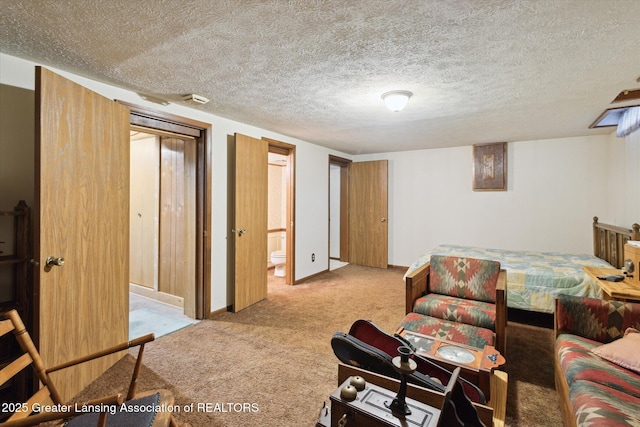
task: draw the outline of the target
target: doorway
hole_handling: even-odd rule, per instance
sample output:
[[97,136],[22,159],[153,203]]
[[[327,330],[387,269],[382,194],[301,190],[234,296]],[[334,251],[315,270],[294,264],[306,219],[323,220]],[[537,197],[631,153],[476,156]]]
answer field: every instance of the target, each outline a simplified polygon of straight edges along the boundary
[[193,323],[189,308],[195,306],[195,301],[188,300],[196,295],[188,290],[196,288],[195,277],[195,196],[196,192],[195,177],[190,171],[195,170],[196,141],[193,137],[172,134],[139,127],[131,127],[130,136],[130,260],[129,338],[133,338],[153,332],[157,338]]
[[333,155],[329,155],[329,264],[329,270],[342,266],[349,261],[349,167],[351,160],[346,159]]
[[287,156],[269,152],[268,155],[268,192],[267,245],[267,268],[273,275],[276,280],[285,280],[287,255],[286,248],[287,233],[286,232],[286,204],[287,200],[286,193],[287,177],[286,173],[287,167]]
[[210,313],[211,248],[209,233],[211,210],[209,191],[211,179],[210,161],[211,153],[211,125],[121,102],[130,108],[131,137],[130,212],[130,292],[137,295],[129,301],[131,310],[141,306],[139,296],[145,297],[142,306],[157,307],[158,302],[174,313],[179,320],[206,319]]
[[[339,261],[360,265],[383,268],[388,268],[388,225],[387,221],[388,209],[388,160],[356,162],[329,154],[329,192],[330,196],[329,205],[329,260],[338,256],[331,253],[332,243],[331,221],[332,217],[332,202],[341,204],[338,215],[339,221],[339,232],[333,231],[334,239],[339,239]],[[340,195],[331,197],[331,176],[339,176],[340,182],[339,189],[335,193]]]
[[284,227],[287,238],[284,244],[287,258],[285,266],[285,280],[287,284],[293,284],[295,275],[295,208],[295,146],[278,141],[265,138],[258,139],[238,133],[227,138],[228,176],[228,195],[227,282],[229,301],[228,310],[238,312],[266,298],[268,291],[267,261],[270,257],[267,241],[268,231],[268,174],[269,152],[287,157],[285,172],[286,220]]
[[[268,263],[269,269],[274,261],[281,262],[284,255],[284,263],[279,266],[274,265],[274,274],[278,277],[283,277],[286,284],[291,285],[295,284],[295,153],[295,145],[290,144],[275,140],[262,138],[268,142],[269,168],[269,217],[267,234],[268,238]],[[280,251],[277,255],[273,257],[275,251]]]

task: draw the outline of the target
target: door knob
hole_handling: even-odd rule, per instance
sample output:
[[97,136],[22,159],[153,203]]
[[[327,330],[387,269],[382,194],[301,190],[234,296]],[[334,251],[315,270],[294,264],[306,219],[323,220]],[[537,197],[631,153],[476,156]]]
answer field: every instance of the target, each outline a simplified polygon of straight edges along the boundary
[[60,267],[64,265],[64,258],[60,257],[53,257],[51,256],[47,258],[46,263],[45,262],[46,267],[50,268],[53,266],[60,266]]
[[383,219],[382,217],[380,221],[382,222],[386,222],[386,218],[383,217]]
[[245,234],[246,230],[244,229],[240,229],[242,228],[238,229],[238,235],[241,236],[244,234]]

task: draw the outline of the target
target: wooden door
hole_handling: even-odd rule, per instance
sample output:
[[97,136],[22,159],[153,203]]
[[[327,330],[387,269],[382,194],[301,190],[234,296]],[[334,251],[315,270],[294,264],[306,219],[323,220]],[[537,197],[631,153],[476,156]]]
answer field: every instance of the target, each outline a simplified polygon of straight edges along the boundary
[[[159,158],[160,160],[158,136],[141,132],[136,129],[136,133],[131,135],[130,154],[130,242],[129,246],[130,258],[130,291],[147,296],[154,295],[157,287],[158,273],[158,238],[160,178]],[[139,291],[140,287],[146,291]]]
[[[34,219],[34,258],[37,263],[34,270],[35,337],[45,365],[52,366],[128,340],[129,216],[129,109],[95,93],[44,68],[36,67],[36,167]],[[120,358],[120,354],[54,373],[52,377],[64,401],[71,398]],[[59,258],[58,265],[47,263],[47,257]]]
[[160,141],[160,210],[159,233],[159,263],[158,292],[178,297],[182,302],[185,315],[195,318],[195,238],[196,172],[195,168],[196,146],[194,139],[183,137],[173,137],[161,136]]
[[388,185],[387,160],[379,161],[357,162],[349,164],[349,262],[354,264],[384,268],[388,267],[388,199],[387,195]]
[[268,165],[268,143],[264,140],[256,139],[236,133],[229,151],[230,161],[230,194],[233,200],[230,204],[231,231],[229,235],[230,247],[230,275],[234,292],[233,311],[237,312],[267,297],[267,253]]

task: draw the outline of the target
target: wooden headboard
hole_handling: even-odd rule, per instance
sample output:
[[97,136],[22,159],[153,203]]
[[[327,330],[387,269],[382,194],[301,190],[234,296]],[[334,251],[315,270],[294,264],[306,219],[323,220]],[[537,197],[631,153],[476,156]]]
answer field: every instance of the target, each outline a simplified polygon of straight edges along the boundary
[[640,240],[640,224],[634,223],[630,229],[597,222],[599,217],[593,217],[593,231],[594,255],[606,261],[616,268],[621,268],[624,263],[624,245],[629,240]]

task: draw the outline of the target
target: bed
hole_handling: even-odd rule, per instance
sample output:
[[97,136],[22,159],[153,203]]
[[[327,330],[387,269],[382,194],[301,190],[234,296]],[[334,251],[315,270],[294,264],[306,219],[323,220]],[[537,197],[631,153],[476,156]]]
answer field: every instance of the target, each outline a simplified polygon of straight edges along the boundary
[[511,308],[544,313],[554,313],[554,298],[559,294],[566,294],[601,298],[601,290],[597,283],[583,271],[583,266],[592,266],[604,268],[621,268],[624,262],[624,244],[630,240],[640,240],[640,225],[634,224],[630,229],[601,223],[594,216],[593,227],[594,255],[528,251],[516,251],[456,245],[439,245],[413,262],[404,276],[406,287],[406,309],[409,313],[413,307],[413,302],[426,288],[428,273],[427,264],[431,255],[447,255],[495,260],[501,262],[501,267],[507,271],[507,306]]

